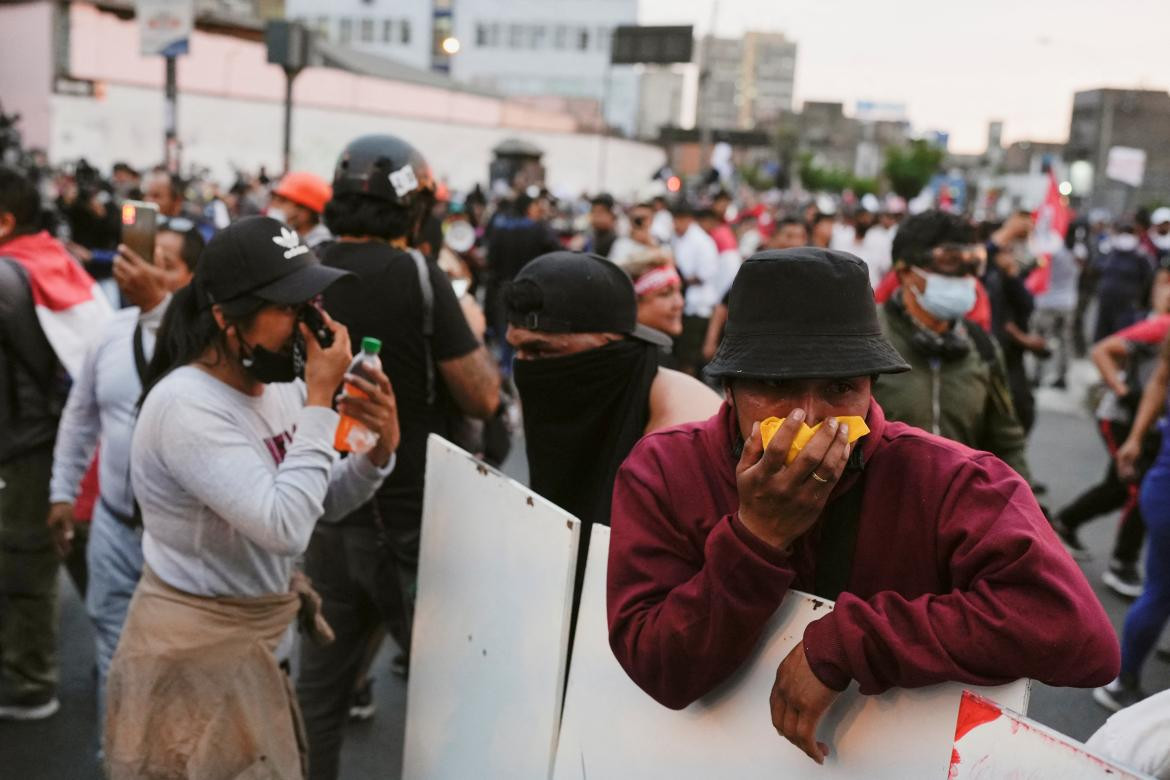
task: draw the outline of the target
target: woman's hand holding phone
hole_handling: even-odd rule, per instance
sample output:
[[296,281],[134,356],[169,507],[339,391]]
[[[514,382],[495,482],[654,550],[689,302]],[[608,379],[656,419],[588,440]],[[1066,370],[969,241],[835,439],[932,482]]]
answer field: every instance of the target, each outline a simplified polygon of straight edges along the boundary
[[307,388],[307,405],[331,407],[334,393],[341,384],[353,357],[348,331],[345,326],[332,320],[327,313],[321,311],[322,318],[333,335],[333,342],[328,348],[322,347],[309,325],[302,321],[297,322],[306,346],[305,380]]

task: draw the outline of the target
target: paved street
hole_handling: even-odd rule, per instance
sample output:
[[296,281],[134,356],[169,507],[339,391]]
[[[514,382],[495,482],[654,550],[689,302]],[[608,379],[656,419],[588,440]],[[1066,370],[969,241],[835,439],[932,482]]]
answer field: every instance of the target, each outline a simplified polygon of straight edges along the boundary
[[[94,765],[94,699],[92,639],[82,605],[68,583],[62,579],[61,651],[62,663],[61,713],[44,723],[0,725],[0,778],[27,780],[88,780],[101,777]],[[1042,391],[1039,421],[1031,443],[1032,464],[1038,478],[1050,487],[1046,502],[1055,509],[1068,502],[1076,493],[1099,478],[1105,466],[1105,454],[1090,420],[1072,394]],[[390,649],[385,649],[375,666],[377,713],[373,721],[348,727],[342,775],[346,779],[398,777],[401,760],[404,725],[405,684],[389,672]],[[1055,689],[1037,685],[1033,691],[1029,716],[1076,738],[1085,739],[1105,721],[1106,713],[1093,702],[1089,690]],[[1083,569],[1119,629],[1128,603],[1103,587],[1100,580],[1116,524],[1116,516],[1101,519],[1084,528],[1083,537],[1096,556]],[[1143,684],[1148,692],[1170,688],[1170,663],[1155,658],[1148,663]],[[518,477],[525,468],[519,457],[506,470]],[[1083,376],[1088,366],[1077,367]]]

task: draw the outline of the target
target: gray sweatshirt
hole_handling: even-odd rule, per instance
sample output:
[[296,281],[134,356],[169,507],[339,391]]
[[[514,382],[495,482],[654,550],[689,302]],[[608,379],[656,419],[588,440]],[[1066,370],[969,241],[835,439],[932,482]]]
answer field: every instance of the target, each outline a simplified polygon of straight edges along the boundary
[[144,516],[144,560],[168,585],[201,596],[256,596],[287,591],[294,558],[305,551],[317,520],[339,520],[370,499],[394,465],[393,457],[384,469],[377,469],[365,455],[340,459],[331,445],[339,417],[332,409],[304,406],[306,391],[303,382],[266,385],[260,397],[246,396],[196,367],[182,366],[156,384],[144,403],[133,436],[131,459],[132,485]]

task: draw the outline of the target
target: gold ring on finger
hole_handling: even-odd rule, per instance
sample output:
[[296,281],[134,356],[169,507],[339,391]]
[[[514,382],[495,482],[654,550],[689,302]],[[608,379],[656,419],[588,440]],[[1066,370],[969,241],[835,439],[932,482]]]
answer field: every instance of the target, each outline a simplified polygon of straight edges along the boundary
[[827,483],[829,480],[821,476],[814,471],[809,475],[818,482],[823,483]]

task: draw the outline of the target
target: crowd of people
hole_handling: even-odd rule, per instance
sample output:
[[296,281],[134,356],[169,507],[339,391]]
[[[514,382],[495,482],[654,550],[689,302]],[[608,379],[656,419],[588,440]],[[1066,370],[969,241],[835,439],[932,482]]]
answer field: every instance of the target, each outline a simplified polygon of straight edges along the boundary
[[[992,684],[1022,677],[1094,689],[1101,705],[1150,718],[1138,680],[1170,615],[1170,437],[1160,437],[1170,378],[1170,209],[1071,220],[1062,240],[1046,242],[1025,210],[988,223],[938,208],[909,215],[900,199],[807,200],[727,184],[622,203],[606,192],[559,199],[543,187],[452,195],[415,148],[396,136],[370,135],[341,149],[331,182],[306,171],[244,176],[224,192],[208,180],[115,164],[108,178],[84,163],[57,172],[0,169],[0,720],[41,720],[57,712],[57,579],[63,561],[94,625],[102,760],[109,776],[237,777],[266,763],[280,777],[337,778],[346,718],[371,715],[370,666],[386,634],[396,643],[395,671],[409,674],[427,437],[435,432],[498,466],[522,438],[532,489],[583,520],[613,526],[608,588],[611,646],[632,679],[665,707],[684,707],[726,679],[750,656],[765,624],[791,587],[837,600],[780,667],[770,701],[775,729],[819,762],[831,748],[815,741],[819,718],[852,680],[867,694],[946,681]],[[1027,459],[1038,387],[1069,388],[1074,358],[1089,356],[1101,374],[1096,415],[1108,453],[1105,478],[1065,507],[1049,507]],[[1084,523],[1119,509],[1123,514],[1104,584],[1133,602],[1120,639],[1074,561],[1089,555],[1077,534]],[[143,257],[121,241],[123,205],[140,200],[158,207],[154,256]],[[344,453],[334,434],[342,417],[372,433],[371,449]],[[380,366],[356,371],[352,353],[363,340],[380,348]],[[760,430],[765,418],[783,419],[770,444]]]

